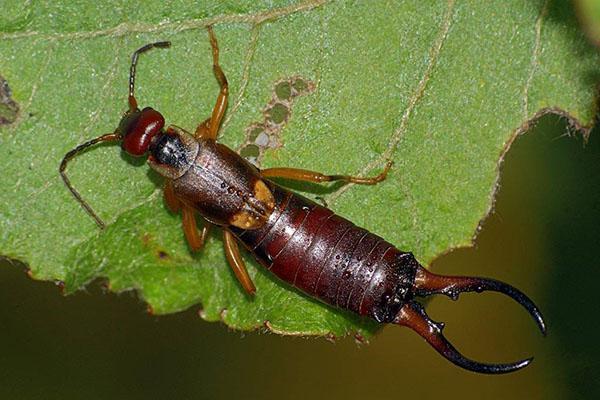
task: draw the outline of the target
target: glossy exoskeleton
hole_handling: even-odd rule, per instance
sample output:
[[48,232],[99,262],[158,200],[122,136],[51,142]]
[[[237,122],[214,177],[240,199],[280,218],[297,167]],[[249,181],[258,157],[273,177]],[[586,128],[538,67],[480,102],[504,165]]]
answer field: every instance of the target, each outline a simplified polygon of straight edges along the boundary
[[[139,54],[155,47],[169,47],[169,42],[152,43],[137,50],[132,57],[129,85],[129,109],[114,132],[88,141],[67,153],[60,166],[60,173],[70,191],[101,228],[106,226],[71,184],[65,172],[68,161],[85,149],[99,142],[120,141],[123,150],[134,156],[147,157],[149,165],[165,178],[165,199],[171,209],[182,213],[184,234],[192,249],[197,251],[202,247],[210,226],[223,229],[226,257],[243,288],[251,295],[256,290],[243,262],[237,243],[241,243],[262,265],[285,282],[296,287],[306,294],[332,306],[349,310],[382,323],[391,323],[409,327],[419,334],[442,355],[460,367],[482,373],[504,373],[517,370],[529,364],[530,359],[504,364],[487,364],[474,361],[461,355],[442,334],[443,324],[432,321],[416,298],[436,294],[444,294],[454,299],[462,292],[491,290],[506,294],[522,305],[534,318],[541,331],[545,334],[545,324],[539,310],[527,296],[512,286],[496,280],[474,277],[444,276],[431,273],[421,266],[411,253],[402,251],[378,236],[356,226],[327,208],[280,186],[268,178],[282,178],[313,182],[341,181],[362,184],[375,184],[385,179],[391,164],[387,164],[381,174],[373,178],[332,175],[292,168],[271,168],[259,170],[232,150],[216,141],[228,99],[228,83],[218,61],[218,47],[213,31],[208,27],[213,56],[213,68],[220,90],[212,115],[198,126],[193,135],[175,126],[165,127],[165,120],[159,112],[149,107],[139,109],[134,94],[135,71]],[[196,213],[206,221],[200,234],[196,225]]]

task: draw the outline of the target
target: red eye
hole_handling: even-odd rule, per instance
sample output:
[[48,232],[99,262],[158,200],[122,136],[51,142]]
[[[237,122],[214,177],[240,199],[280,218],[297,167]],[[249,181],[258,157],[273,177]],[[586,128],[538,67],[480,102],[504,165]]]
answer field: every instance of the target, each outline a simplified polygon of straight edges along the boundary
[[147,152],[152,139],[164,126],[164,118],[160,113],[153,109],[148,107],[137,113],[126,115],[122,120],[119,129],[123,136],[123,140],[121,146],[126,152],[134,156],[142,156]]

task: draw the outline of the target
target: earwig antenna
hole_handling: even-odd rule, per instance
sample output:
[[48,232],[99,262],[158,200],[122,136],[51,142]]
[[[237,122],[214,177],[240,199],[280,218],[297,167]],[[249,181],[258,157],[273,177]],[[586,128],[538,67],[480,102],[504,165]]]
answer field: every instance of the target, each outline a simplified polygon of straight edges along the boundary
[[[94,211],[88,203],[84,200],[79,192],[74,188],[65,172],[68,162],[81,152],[98,143],[102,142],[119,141],[123,139],[121,133],[113,133],[100,136],[82,144],[69,151],[64,157],[59,168],[59,172],[64,182],[76,200],[93,219],[102,230],[107,226]],[[134,95],[136,67],[138,61],[139,55],[153,48],[166,48],[172,44],[168,41],[162,41],[148,44],[135,51],[132,56],[129,79],[129,114],[138,110],[137,102]]]
[[128,99],[130,107],[130,112],[136,111],[137,107],[137,102],[134,95],[135,78],[137,62],[140,54],[145,52],[153,48],[166,48],[170,47],[171,43],[170,41],[162,41],[148,44],[140,48],[134,52],[132,56],[132,60],[130,69],[129,84],[129,97]]
[[118,141],[122,139],[121,136],[115,133],[111,133],[100,136],[82,144],[71,150],[64,156],[59,168],[59,172],[64,182],[72,194],[84,209],[94,220],[101,229],[105,229],[106,225],[98,215],[93,210],[89,204],[85,201],[77,190],[73,186],[67,176],[65,171],[66,169],[67,163],[77,155],[94,145],[101,142]]

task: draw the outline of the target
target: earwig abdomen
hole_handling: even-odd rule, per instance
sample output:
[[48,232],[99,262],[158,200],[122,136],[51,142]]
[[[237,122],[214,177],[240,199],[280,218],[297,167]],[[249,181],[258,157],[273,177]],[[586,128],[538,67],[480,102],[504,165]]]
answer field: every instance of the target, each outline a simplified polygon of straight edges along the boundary
[[380,322],[391,322],[404,304],[404,297],[414,279],[417,264],[412,254],[402,252],[380,237],[357,226],[326,208],[269,181],[269,186],[274,196],[276,205],[267,223],[259,229],[248,230],[229,228],[261,264],[281,279],[313,297],[333,306],[353,311],[361,315],[371,317]]

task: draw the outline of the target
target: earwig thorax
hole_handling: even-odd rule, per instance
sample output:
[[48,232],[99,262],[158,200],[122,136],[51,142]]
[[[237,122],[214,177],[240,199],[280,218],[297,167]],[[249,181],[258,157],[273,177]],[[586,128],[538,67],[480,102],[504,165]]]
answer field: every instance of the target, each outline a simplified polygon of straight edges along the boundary
[[149,153],[148,162],[153,169],[163,176],[170,179],[176,179],[182,176],[194,163],[199,150],[200,144],[195,138],[185,131],[174,126],[169,126],[165,131],[161,131],[151,137],[148,149]]

